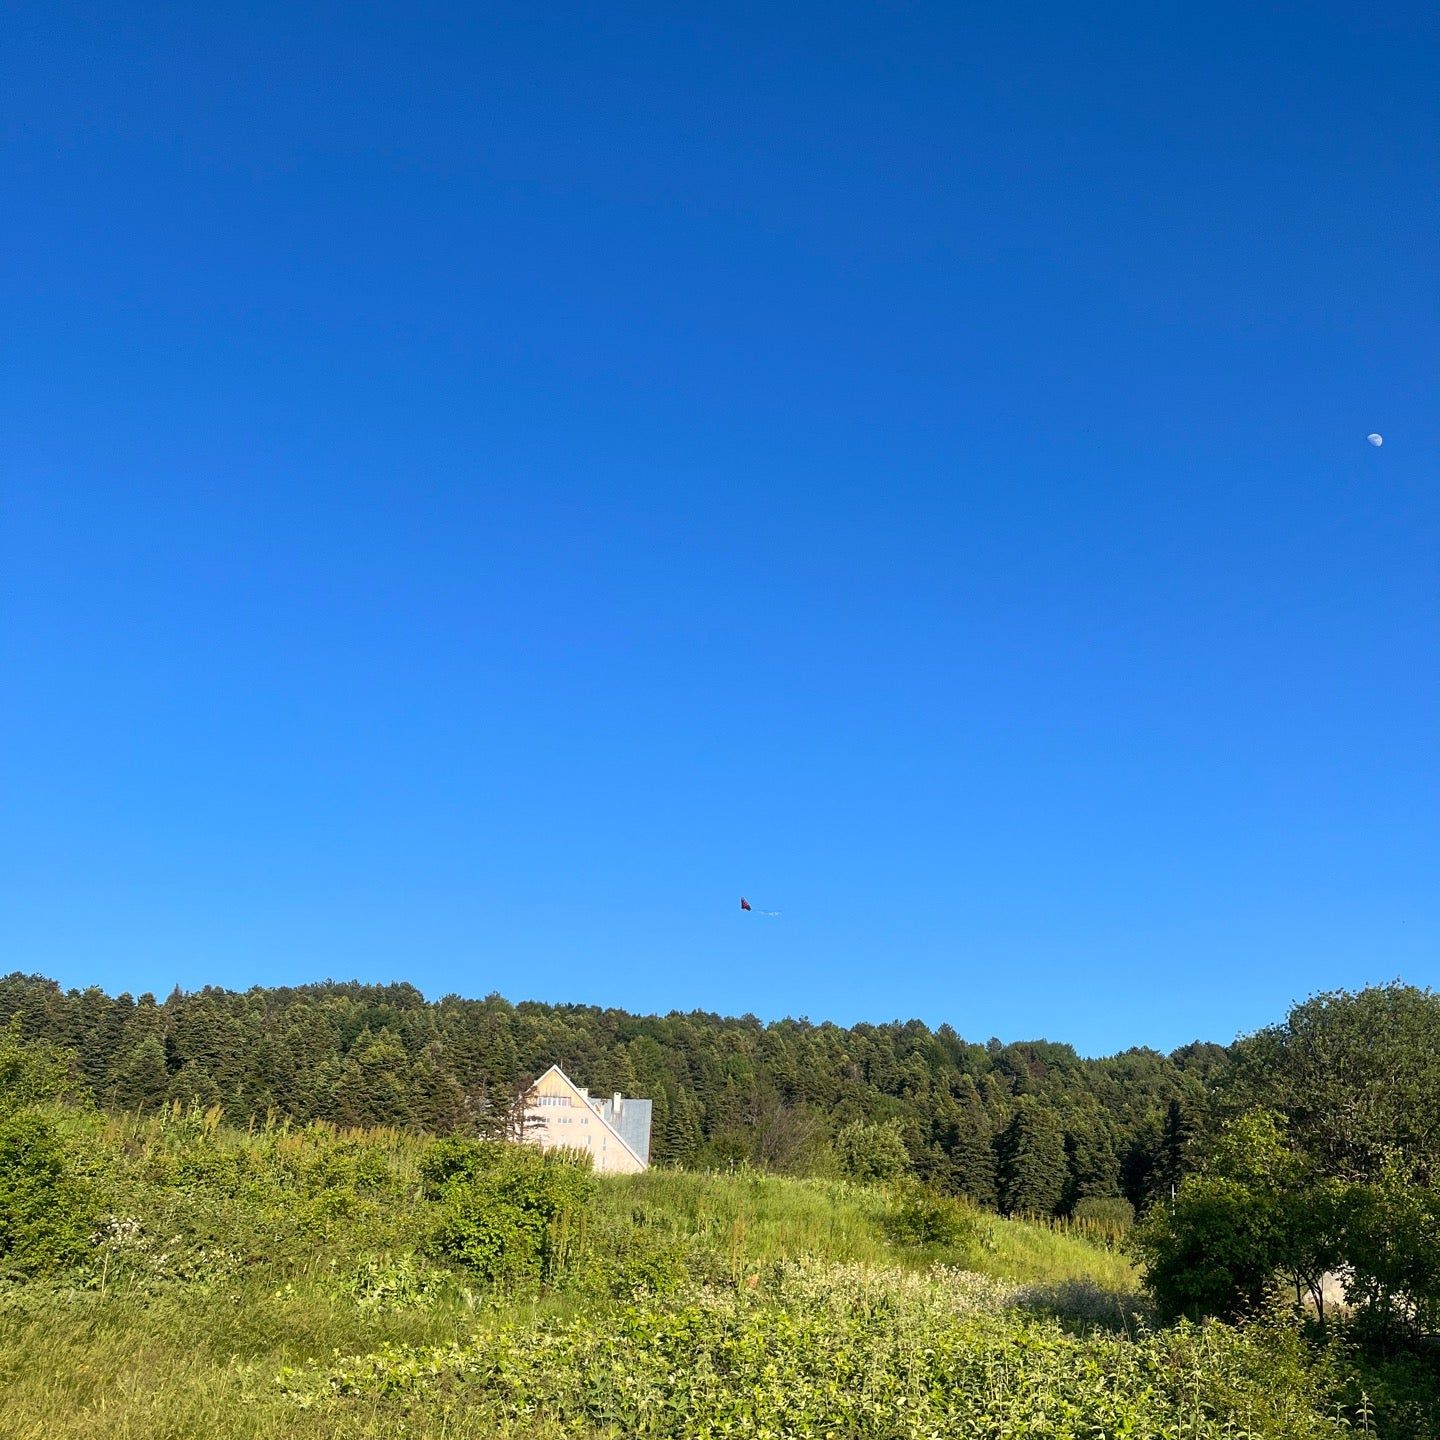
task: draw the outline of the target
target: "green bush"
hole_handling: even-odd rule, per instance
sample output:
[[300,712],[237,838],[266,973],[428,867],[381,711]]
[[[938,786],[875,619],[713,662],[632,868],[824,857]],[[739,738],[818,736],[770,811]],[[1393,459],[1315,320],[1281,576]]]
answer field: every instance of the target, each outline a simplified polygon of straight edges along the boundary
[[910,1157],[898,1130],[894,1125],[854,1122],[843,1127],[835,1137],[834,1152],[843,1174],[852,1179],[863,1182],[884,1181],[894,1179],[910,1168]]
[[562,1324],[508,1325],[430,1346],[391,1346],[279,1377],[282,1390],[298,1406],[344,1415],[428,1416],[442,1404],[458,1404],[470,1433],[493,1435],[641,1435],[674,1439],[771,1436],[799,1440],[931,1440],[935,1437],[1128,1437],[1132,1440],[1339,1440],[1347,1433],[1301,1348],[1287,1336],[1237,1331],[1215,1323],[1149,1335],[1071,1334],[1058,1322],[1002,1312],[992,1296],[971,1294],[973,1277],[875,1272],[853,1275],[785,1275],[774,1292],[763,1285],[668,1302],[647,1302]]
[[55,1124],[38,1112],[22,1111],[0,1122],[0,1271],[25,1277],[61,1271],[77,1263],[88,1252],[89,1238],[99,1221],[99,1207],[92,1186],[80,1175]]
[[979,1221],[974,1208],[962,1200],[939,1194],[916,1181],[898,1183],[893,1189],[890,1206],[885,1219],[887,1234],[897,1244],[918,1248],[940,1248],[952,1250],[968,1246],[978,1237]]
[[585,1223],[595,1184],[589,1170],[570,1155],[546,1154],[532,1147],[515,1145],[463,1150],[454,1142],[441,1142],[422,1165],[435,1198],[436,1216],[424,1248],[429,1255],[462,1265],[488,1283],[527,1281],[554,1282],[583,1246]]
[[87,1093],[75,1074],[75,1054],[56,1046],[36,1041],[26,1042],[21,1041],[18,1020],[0,1030],[0,1119],[27,1107],[49,1101],[86,1099]]
[[506,1161],[510,1149],[504,1142],[449,1137],[437,1141],[426,1149],[419,1166],[427,1197],[436,1198],[450,1185],[457,1182],[476,1182],[489,1175]]
[[1108,1239],[1125,1233],[1133,1226],[1136,1210],[1129,1200],[1122,1197],[1086,1197],[1077,1201],[1072,1209],[1070,1218],[1086,1231],[1092,1231]]

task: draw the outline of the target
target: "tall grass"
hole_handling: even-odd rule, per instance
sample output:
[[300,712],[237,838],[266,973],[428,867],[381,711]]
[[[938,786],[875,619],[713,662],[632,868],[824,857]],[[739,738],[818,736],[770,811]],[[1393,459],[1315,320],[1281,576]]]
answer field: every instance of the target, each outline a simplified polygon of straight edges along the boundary
[[[333,1409],[306,1409],[276,1383],[281,1371],[321,1368],[339,1356],[418,1354],[462,1343],[480,1353],[517,1335],[612,1334],[634,1304],[650,1305],[663,1329],[667,1308],[726,1293],[773,1307],[782,1331],[803,1293],[866,1294],[881,1312],[917,1303],[937,1265],[1035,1286],[1079,1280],[1120,1292],[1135,1282],[1125,1260],[1076,1236],[965,1210],[953,1244],[920,1247],[896,1237],[891,1193],[841,1182],[653,1170],[634,1177],[600,1177],[588,1224],[594,1266],[578,1265],[570,1281],[550,1290],[490,1290],[414,1257],[430,1220],[419,1168],[429,1142],[391,1130],[340,1132],[328,1126],[228,1128],[216,1114],[171,1113],[143,1118],[58,1110],[55,1117],[129,1239],[97,1241],[94,1265],[47,1281],[0,1285],[0,1436],[7,1440],[233,1440],[256,1436],[444,1437],[493,1434],[481,1408],[452,1397],[398,1409],[377,1392]],[[1006,1287],[975,1290],[990,1305]]]

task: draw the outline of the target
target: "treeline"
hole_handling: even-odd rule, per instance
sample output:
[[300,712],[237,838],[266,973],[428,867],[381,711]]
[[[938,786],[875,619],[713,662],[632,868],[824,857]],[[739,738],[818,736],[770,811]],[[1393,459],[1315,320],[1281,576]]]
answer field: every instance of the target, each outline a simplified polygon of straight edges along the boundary
[[98,988],[67,991],[43,977],[15,973],[0,980],[0,1025],[74,1052],[77,1080],[103,1105],[129,1110],[215,1104],[240,1124],[269,1115],[350,1125],[394,1125],[440,1134],[481,1134],[551,1062],[596,1093],[618,1091],[654,1099],[653,1159],[658,1163],[713,1167],[742,1162],[781,1172],[883,1175],[898,1164],[942,1190],[1012,1213],[1068,1213],[1083,1201],[1143,1207],[1156,1195],[1170,1195],[1187,1171],[1194,1134],[1208,1115],[1214,1085],[1231,1067],[1230,1050],[1198,1042],[1168,1055],[1140,1047],[1105,1059],[1083,1059],[1064,1043],[968,1043],[947,1025],[935,1031],[916,1021],[851,1027],[697,1013],[639,1017],[619,1010],[451,996],[431,1003],[409,984],[335,983],[230,991],[110,996]]

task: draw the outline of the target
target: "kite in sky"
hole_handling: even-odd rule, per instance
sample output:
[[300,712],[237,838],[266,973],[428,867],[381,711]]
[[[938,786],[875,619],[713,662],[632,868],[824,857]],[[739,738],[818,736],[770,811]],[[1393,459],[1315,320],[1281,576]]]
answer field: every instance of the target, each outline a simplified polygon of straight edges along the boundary
[[743,895],[740,898],[740,909],[745,912],[753,913],[759,916],[775,918],[779,916],[781,912],[775,911],[755,910]]

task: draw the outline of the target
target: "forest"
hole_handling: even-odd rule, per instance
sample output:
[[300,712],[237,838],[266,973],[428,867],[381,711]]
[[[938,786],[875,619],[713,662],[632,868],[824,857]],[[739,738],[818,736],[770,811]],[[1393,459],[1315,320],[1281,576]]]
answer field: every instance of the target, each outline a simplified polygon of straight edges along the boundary
[[885,1177],[900,1167],[939,1189],[1009,1214],[1067,1214],[1085,1200],[1118,1200],[1142,1210],[1153,1194],[1169,1194],[1186,1168],[1186,1148],[1232,1055],[1220,1045],[1195,1043],[1168,1055],[1140,1047],[1105,1059],[1082,1059],[1065,1043],[970,1043],[945,1024],[934,1031],[917,1021],[840,1026],[698,1013],[640,1017],[618,1010],[448,996],[432,1004],[408,984],[328,983],[293,987],[113,997],[96,988],[66,991],[42,977],[13,974],[0,980],[0,1025],[76,1052],[79,1077],[97,1103],[121,1110],[152,1110],[168,1103],[219,1107],[231,1122],[280,1118],[355,1126],[393,1126],[442,1135],[483,1134],[533,1078],[554,1062],[595,1093],[621,1092],[654,1099],[653,1157],[657,1163],[711,1168],[745,1162],[773,1172]]

